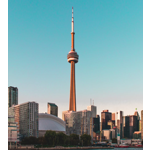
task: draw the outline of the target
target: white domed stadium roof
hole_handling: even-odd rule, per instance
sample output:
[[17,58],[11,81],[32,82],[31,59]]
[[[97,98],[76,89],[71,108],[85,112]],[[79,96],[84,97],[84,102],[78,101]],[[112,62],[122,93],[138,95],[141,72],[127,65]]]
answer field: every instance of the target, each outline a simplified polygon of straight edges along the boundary
[[57,131],[66,131],[66,127],[65,122],[61,119],[53,115],[45,113],[39,113],[39,130],[43,130],[44,131],[48,130]]

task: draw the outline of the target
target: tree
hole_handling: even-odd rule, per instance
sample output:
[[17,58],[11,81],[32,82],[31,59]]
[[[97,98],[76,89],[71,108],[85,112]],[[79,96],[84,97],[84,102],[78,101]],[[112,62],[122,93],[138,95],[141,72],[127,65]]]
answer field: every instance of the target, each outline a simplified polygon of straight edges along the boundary
[[34,145],[38,143],[38,139],[36,137],[32,136],[28,137],[26,137],[22,139],[21,144],[26,145],[26,144],[30,145]]
[[47,142],[46,141],[45,137],[38,137],[38,144],[43,145],[41,146],[46,145]]
[[79,141],[79,135],[75,134],[71,134],[69,137],[70,141],[70,145],[78,145]]
[[60,145],[63,146],[61,145],[66,145],[67,137],[67,135],[62,132],[60,132],[56,134],[56,145]]
[[91,144],[91,136],[87,134],[83,134],[82,136],[81,134],[81,141],[83,141],[83,145],[86,146],[92,145]]
[[57,141],[56,137],[57,138],[56,136],[56,132],[54,131],[49,130],[47,131],[46,132],[44,136],[47,144],[51,146],[55,146],[56,144],[56,139]]

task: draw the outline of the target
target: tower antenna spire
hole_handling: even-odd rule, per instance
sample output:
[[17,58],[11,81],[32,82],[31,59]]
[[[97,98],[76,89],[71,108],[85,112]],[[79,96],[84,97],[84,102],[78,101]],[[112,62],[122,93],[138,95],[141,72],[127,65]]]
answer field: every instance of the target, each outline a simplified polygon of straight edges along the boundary
[[73,17],[73,6],[72,8],[72,19]]
[[74,23],[73,10],[73,6],[72,8],[72,32],[74,32]]

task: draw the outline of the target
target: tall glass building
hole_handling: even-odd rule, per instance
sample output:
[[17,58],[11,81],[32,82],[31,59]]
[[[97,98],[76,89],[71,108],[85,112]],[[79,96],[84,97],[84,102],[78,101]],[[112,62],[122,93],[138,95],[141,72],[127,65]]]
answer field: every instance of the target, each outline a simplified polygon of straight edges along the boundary
[[58,116],[58,106],[56,104],[52,103],[48,103],[47,106],[47,113],[50,114],[55,115],[53,116]]
[[11,107],[13,105],[18,105],[18,89],[19,88],[10,86],[9,88],[8,86],[8,107]]
[[28,102],[18,105],[13,106],[8,108],[8,115],[14,116],[15,119],[16,120],[14,121],[18,123],[18,127],[21,137],[26,137],[33,136],[38,137],[38,112],[39,108],[38,107],[38,103],[34,102]]
[[121,134],[120,135],[120,138],[123,138],[124,132],[123,128],[124,130],[123,125],[123,111],[120,111],[116,112],[116,119],[117,133]]
[[112,128],[108,125],[108,121],[111,120],[111,116],[113,116],[110,114],[112,113],[107,110],[103,110],[103,112],[101,112],[101,128],[102,130],[101,131],[105,129],[109,129]]

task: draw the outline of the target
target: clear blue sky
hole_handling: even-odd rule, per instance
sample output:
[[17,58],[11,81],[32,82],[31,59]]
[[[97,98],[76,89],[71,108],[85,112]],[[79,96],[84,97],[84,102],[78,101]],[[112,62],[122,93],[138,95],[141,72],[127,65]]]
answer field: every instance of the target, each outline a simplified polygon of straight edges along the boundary
[[69,106],[70,80],[70,65],[67,61],[67,55],[71,48],[71,13],[72,5],[74,8],[75,49],[79,56],[79,61],[76,65],[76,96],[77,110],[85,110],[90,103],[90,98],[94,99],[94,103],[97,107],[97,112],[100,116],[101,110],[108,109],[112,112],[120,110],[124,111],[124,115],[134,114],[135,108],[140,112],[143,108],[143,0],[98,0],[74,1],[68,0],[64,1],[58,0],[33,0],[29,1],[23,0],[20,1],[16,0],[8,0],[8,86],[14,86],[19,88],[19,104],[28,101],[35,101],[39,103],[39,112],[47,112],[47,102],[51,102],[57,104],[59,108],[59,117],[61,118],[63,110],[68,110]]

